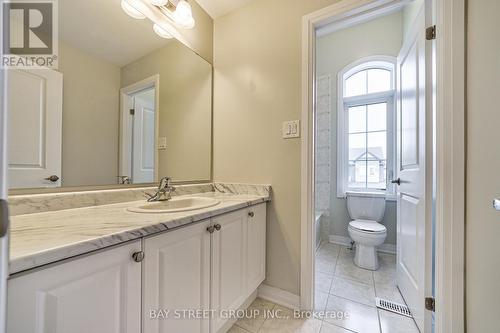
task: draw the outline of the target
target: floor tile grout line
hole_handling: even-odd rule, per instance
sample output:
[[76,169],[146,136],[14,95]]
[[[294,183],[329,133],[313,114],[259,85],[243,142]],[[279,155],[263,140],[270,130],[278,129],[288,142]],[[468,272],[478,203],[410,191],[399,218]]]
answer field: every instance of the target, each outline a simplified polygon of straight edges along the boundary
[[[325,320],[323,320],[323,323],[327,323],[326,324],[341,328],[349,332],[356,333],[360,333],[357,331],[355,331],[351,329],[349,329],[345,327],[329,322]],[[319,332],[321,333],[321,331]]]
[[332,296],[344,299],[345,300],[356,303],[356,304],[365,306],[377,309],[376,305],[368,305],[364,303],[362,303],[358,301],[350,299],[345,297],[332,294],[331,294],[328,296]]
[[368,283],[360,281],[362,280],[357,280],[349,277],[336,275],[332,278],[338,278],[342,279],[350,281],[348,282],[353,282],[361,284],[365,286],[369,286],[372,287],[374,286]]

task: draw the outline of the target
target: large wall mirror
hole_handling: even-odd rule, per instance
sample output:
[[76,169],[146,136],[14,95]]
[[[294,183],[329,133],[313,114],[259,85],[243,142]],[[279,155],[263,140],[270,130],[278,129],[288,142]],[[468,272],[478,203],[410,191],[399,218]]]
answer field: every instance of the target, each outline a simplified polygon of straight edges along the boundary
[[212,65],[176,39],[164,39],[153,31],[151,22],[147,20],[134,20],[120,9],[120,0],[59,0],[59,52],[57,69],[9,69],[7,89],[8,104],[9,174],[9,189],[46,188],[152,183],[166,175],[179,182],[207,181],[211,179],[212,123]]

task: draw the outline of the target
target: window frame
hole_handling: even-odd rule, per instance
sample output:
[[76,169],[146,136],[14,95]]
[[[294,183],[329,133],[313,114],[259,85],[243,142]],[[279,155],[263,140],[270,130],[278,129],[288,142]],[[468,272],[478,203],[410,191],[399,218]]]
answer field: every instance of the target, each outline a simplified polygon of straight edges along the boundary
[[[360,59],[350,64],[344,68],[338,73],[337,92],[338,99],[337,112],[337,197],[342,198],[346,197],[347,192],[353,192],[370,193],[374,196],[384,196],[389,200],[396,200],[395,187],[390,181],[395,174],[396,166],[396,99],[396,67],[397,61],[396,57],[388,56],[372,56]],[[378,103],[387,103],[387,114],[386,118],[387,124],[386,128],[387,132],[387,165],[386,186],[386,190],[351,188],[348,185],[349,159],[349,138],[348,109],[351,107]],[[382,69],[391,71],[391,89],[387,91],[371,93],[356,96],[344,97],[344,93],[346,88],[346,80],[353,75],[357,73],[369,69]]]

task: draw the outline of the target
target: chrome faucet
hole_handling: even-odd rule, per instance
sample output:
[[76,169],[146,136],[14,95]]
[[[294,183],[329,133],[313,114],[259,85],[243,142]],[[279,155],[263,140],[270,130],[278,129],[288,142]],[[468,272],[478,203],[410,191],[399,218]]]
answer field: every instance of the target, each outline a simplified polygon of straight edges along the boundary
[[149,202],[158,201],[166,201],[171,199],[171,194],[175,191],[175,187],[171,185],[171,178],[169,177],[163,177],[160,181],[158,188],[155,194],[153,195],[146,193],[148,197],[147,201]]

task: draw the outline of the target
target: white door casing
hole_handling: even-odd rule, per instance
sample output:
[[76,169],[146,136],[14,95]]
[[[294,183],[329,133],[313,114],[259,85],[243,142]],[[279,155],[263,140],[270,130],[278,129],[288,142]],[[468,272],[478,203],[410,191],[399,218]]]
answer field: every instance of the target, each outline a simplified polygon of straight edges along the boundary
[[[38,69],[22,70],[12,69],[8,71],[7,82],[8,141],[9,181],[9,188],[56,187],[61,185],[62,118],[63,78],[61,73],[48,69]],[[58,181],[52,181],[45,179],[53,175],[58,177]]]
[[15,277],[8,281],[8,316],[7,320],[8,332],[47,333],[60,332],[83,333],[91,332],[96,333],[135,333],[141,331],[141,264],[132,260],[132,254],[141,249],[141,241],[139,240],[122,246],[51,267],[33,273]]
[[400,184],[397,188],[397,284],[420,330],[424,332],[424,318],[425,314],[424,305],[426,283],[425,279],[426,269],[426,198],[427,140],[432,140],[426,133],[427,108],[426,101],[426,56],[425,17],[423,7],[404,43],[398,57],[397,95],[397,176],[400,180]]
[[[209,333],[209,318],[202,319],[190,318],[180,318],[176,319],[174,311],[191,310],[209,310],[210,284],[210,233],[206,230],[210,222],[207,220],[185,228],[145,239],[144,250],[146,254],[143,264],[144,277],[143,324],[144,333],[177,332],[188,332]],[[172,311],[167,318],[155,319],[150,318],[150,310],[164,310],[165,308]]]
[[154,151],[155,149],[155,119],[154,88],[150,98],[144,94],[138,94],[134,96],[133,134],[132,151],[132,181],[135,183],[150,183],[154,181],[155,157]]

